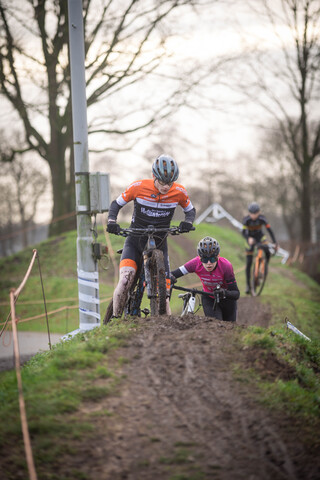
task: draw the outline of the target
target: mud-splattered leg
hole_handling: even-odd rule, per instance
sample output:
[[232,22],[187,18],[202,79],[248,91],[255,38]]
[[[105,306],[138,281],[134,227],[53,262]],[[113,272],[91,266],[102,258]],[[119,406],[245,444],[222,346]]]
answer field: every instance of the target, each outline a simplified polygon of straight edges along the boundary
[[168,297],[166,300],[166,313],[167,315],[171,315],[172,311],[171,313],[170,303],[170,299]]
[[117,286],[114,291],[113,298],[113,315],[118,317],[122,315],[122,314],[127,296],[127,293],[133,282],[135,274],[135,268],[126,266],[120,268],[119,277],[119,281]]

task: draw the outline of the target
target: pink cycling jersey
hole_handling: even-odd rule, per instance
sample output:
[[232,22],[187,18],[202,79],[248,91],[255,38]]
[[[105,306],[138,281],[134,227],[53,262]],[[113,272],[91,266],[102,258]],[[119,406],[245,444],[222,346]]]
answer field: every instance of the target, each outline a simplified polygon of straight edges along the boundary
[[185,275],[189,273],[196,273],[200,279],[202,283],[204,291],[209,293],[213,292],[215,288],[219,285],[223,288],[227,289],[229,285],[235,281],[234,271],[232,265],[229,260],[220,256],[217,261],[217,265],[213,271],[209,272],[205,269],[201,261],[199,255],[186,263],[182,266],[179,267],[180,271]]

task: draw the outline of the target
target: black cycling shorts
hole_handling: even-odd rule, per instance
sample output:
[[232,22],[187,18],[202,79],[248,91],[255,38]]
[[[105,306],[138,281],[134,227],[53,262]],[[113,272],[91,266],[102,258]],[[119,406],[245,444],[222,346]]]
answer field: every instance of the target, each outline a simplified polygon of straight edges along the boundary
[[215,299],[207,296],[202,295],[202,304],[205,316],[209,317],[213,317],[219,320],[234,322],[236,321],[237,313],[237,301],[233,299],[222,299],[219,303],[215,303]]
[[[134,260],[138,267],[142,258],[142,254],[145,248],[147,241],[147,236],[139,237],[128,236],[125,241],[121,257],[121,261],[125,259],[129,259]],[[170,279],[170,268],[168,252],[167,239],[159,238],[156,237],[156,245],[157,249],[163,251],[164,257],[164,261],[166,277]]]

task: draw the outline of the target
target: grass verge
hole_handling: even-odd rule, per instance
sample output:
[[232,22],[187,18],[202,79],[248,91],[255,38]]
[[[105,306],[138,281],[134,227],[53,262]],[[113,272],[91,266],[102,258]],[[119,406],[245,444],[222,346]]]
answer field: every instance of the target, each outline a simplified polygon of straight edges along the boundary
[[[54,478],[51,474],[63,460],[63,454],[75,448],[75,443],[85,435],[89,442],[93,432],[92,416],[85,407],[106,397],[118,387],[122,377],[115,372],[122,361],[115,363],[110,361],[111,354],[119,347],[124,345],[127,339],[137,327],[134,322],[122,322],[79,334],[67,341],[55,345],[51,351],[37,354],[22,368],[22,380],[29,427],[36,469],[41,479]],[[5,453],[0,471],[0,477],[15,480],[28,478],[25,461],[20,421],[19,404],[15,371],[0,373],[0,400],[1,404],[0,419],[0,443]],[[104,409],[99,418],[108,416]],[[94,411],[95,416],[99,417],[99,411]]]
[[309,426],[320,425],[320,342],[317,338],[309,341],[282,326],[278,327],[273,325],[269,328],[257,327],[251,327],[237,332],[237,341],[244,355],[242,361],[235,368],[236,379],[256,385],[259,391],[258,399],[273,410],[286,413]]

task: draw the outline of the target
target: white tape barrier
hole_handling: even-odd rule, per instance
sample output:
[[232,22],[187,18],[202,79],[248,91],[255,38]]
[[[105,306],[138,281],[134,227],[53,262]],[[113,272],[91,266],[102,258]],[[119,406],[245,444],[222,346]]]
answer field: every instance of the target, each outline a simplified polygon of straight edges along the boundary
[[[78,269],[78,284],[88,287],[94,288],[97,291],[99,291],[99,277],[98,272],[90,272]],[[99,298],[92,295],[81,292],[79,292],[79,301],[88,304],[97,305],[99,310],[100,303]],[[94,307],[90,310],[80,305],[78,311],[84,314],[96,318],[100,323],[100,313],[96,311]],[[82,323],[81,326],[82,329]]]
[[290,323],[292,322],[287,321],[287,327],[297,334],[301,336],[306,339],[306,340],[311,341],[311,339],[305,335],[300,331],[292,324]]

